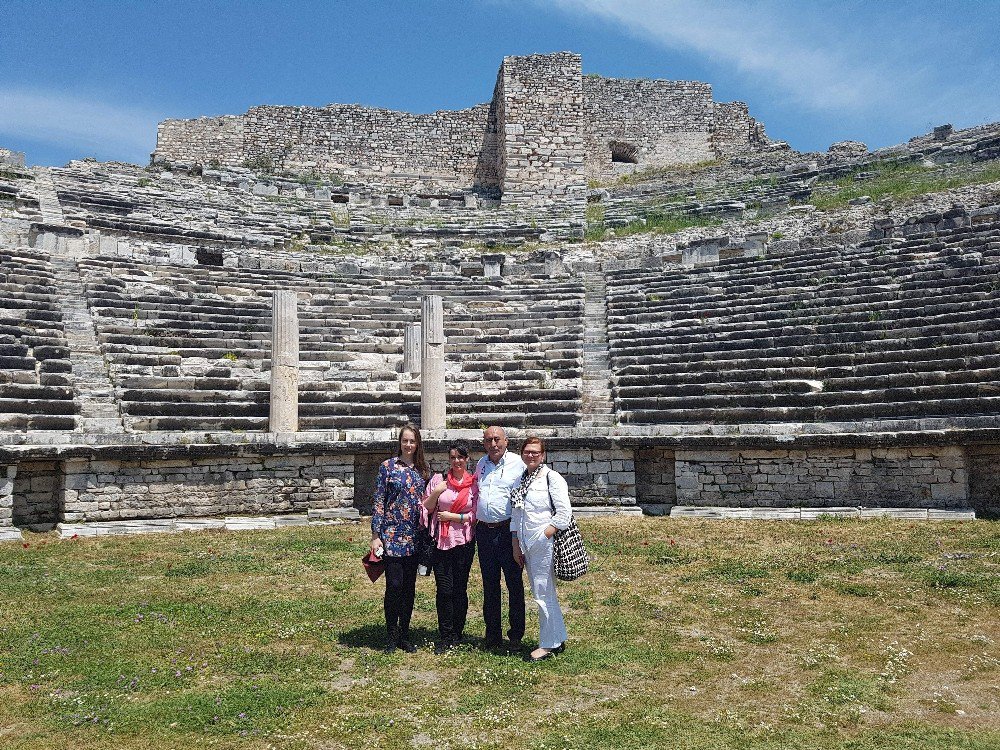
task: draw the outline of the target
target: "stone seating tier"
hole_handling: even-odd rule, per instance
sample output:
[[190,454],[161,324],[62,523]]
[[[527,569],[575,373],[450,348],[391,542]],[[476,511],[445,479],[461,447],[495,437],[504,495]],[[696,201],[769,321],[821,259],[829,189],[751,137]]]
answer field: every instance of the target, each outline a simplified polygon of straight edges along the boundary
[[905,417],[989,416],[1000,413],[1000,319],[995,314],[1000,293],[1000,225],[985,223],[906,240],[882,239],[813,252],[800,251],[763,259],[731,258],[709,268],[613,271],[608,280],[608,325],[616,404],[622,423],[651,423],[851,421]]
[[293,289],[300,294],[300,425],[303,430],[388,427],[419,416],[418,395],[401,369],[403,325],[419,320],[419,298],[428,291],[443,294],[447,313],[449,424],[478,426],[479,414],[503,415],[507,423],[530,425],[574,425],[578,417],[580,369],[583,349],[583,288],[575,281],[521,278],[515,282],[477,281],[451,275],[384,278],[234,269],[164,266],[97,256],[80,262],[99,338],[107,357],[129,429],[143,430],[259,430],[267,428],[268,371],[270,367],[270,294],[277,289]]
[[45,251],[0,245],[0,430],[73,430],[78,411],[72,388],[70,354],[66,339],[49,256]]

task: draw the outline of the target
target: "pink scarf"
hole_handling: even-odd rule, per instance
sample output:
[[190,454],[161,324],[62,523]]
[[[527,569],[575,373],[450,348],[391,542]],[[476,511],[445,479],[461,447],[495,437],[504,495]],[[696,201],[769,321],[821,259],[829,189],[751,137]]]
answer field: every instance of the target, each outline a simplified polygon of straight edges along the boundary
[[[473,473],[466,472],[462,480],[456,480],[449,469],[446,478],[448,489],[457,492],[457,496],[449,511],[453,513],[461,513],[471,506],[470,496],[471,494],[471,488],[475,478]],[[441,535],[442,537],[448,533],[450,528],[450,522],[446,521],[441,521]]]

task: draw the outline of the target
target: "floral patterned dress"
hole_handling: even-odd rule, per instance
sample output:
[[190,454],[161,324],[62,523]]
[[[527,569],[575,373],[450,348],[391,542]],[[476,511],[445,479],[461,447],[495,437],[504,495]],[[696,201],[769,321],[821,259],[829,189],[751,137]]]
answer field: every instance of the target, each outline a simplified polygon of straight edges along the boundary
[[384,555],[390,557],[405,557],[415,553],[415,535],[420,522],[425,482],[418,471],[399,462],[397,458],[391,458],[380,465],[373,502],[372,535],[381,538],[384,548]]

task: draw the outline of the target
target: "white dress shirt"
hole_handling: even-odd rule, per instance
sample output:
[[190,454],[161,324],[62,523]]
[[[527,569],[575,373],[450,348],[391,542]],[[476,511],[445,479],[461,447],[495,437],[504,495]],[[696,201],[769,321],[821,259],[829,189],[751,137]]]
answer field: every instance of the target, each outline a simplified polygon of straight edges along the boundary
[[477,482],[473,485],[476,495],[477,520],[489,523],[498,523],[511,518],[511,505],[510,496],[512,491],[519,483],[526,466],[518,455],[507,450],[495,465],[486,454],[477,462],[476,473]]

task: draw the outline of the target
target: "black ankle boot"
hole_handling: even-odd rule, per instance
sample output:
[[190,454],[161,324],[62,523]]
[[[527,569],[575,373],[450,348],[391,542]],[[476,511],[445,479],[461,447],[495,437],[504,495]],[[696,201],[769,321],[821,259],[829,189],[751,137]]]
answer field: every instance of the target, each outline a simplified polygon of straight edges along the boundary
[[383,648],[384,653],[392,653],[398,648],[398,638],[396,628],[389,627],[387,630],[386,642]]

